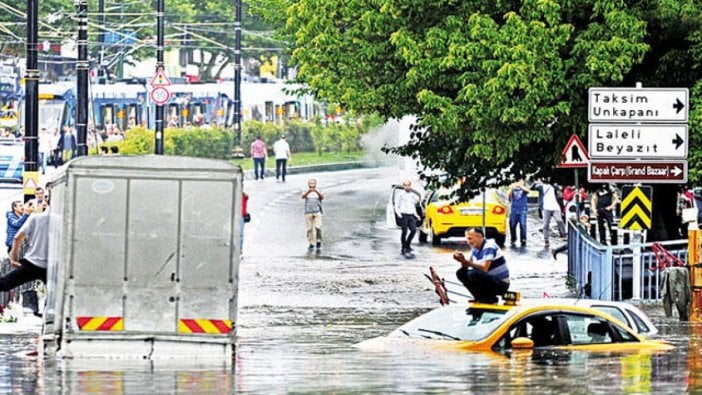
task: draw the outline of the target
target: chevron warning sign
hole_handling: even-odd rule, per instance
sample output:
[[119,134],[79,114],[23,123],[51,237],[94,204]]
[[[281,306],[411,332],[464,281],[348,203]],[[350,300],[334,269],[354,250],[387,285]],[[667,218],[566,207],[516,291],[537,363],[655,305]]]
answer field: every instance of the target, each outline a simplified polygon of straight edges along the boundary
[[652,220],[652,187],[648,186],[624,186],[622,190],[623,198],[621,204],[621,212],[620,229],[638,230],[650,229]]

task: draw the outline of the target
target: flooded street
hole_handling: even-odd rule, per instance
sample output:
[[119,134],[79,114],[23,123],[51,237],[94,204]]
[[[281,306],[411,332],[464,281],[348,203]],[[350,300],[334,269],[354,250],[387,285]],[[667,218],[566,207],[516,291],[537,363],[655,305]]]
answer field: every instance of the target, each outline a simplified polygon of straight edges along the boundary
[[[323,253],[308,255],[301,193],[309,175],[289,175],[286,184],[271,179],[245,182],[252,222],[246,225],[244,255],[240,270],[237,356],[232,367],[190,365],[186,362],[64,361],[43,361],[26,353],[35,349],[36,337],[30,334],[0,334],[0,393],[112,394],[331,393],[656,393],[702,392],[702,325],[680,324],[676,318],[665,318],[661,306],[643,306],[660,329],[662,337],[677,346],[675,350],[653,354],[586,353],[582,352],[516,353],[510,357],[492,353],[458,353],[408,345],[382,350],[363,350],[354,346],[358,342],[385,334],[422,313],[439,306],[436,294],[424,275],[432,265],[446,280],[454,280],[458,266],[450,256],[455,249],[468,250],[462,239],[448,239],[439,247],[414,244],[416,259],[406,259],[400,255],[399,231],[386,228],[385,211],[391,184],[400,182],[397,171],[387,168],[316,174],[320,189],[325,195]],[[543,246],[539,219],[532,215],[529,224],[529,238],[527,248],[504,248],[512,278],[511,289],[521,291],[522,297],[571,296],[566,285],[566,255],[555,260]]]

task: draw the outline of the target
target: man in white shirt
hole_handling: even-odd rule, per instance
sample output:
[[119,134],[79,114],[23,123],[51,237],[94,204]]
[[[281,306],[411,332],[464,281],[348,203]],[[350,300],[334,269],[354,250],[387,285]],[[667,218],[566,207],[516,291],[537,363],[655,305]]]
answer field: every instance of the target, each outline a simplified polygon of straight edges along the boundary
[[[10,261],[14,269],[0,277],[0,291],[5,292],[25,283],[35,280],[41,280],[46,282],[46,278],[48,259],[48,248],[49,212],[45,210],[48,205],[48,200],[45,199],[42,204],[44,212],[32,214],[20,229],[13,240],[10,255]],[[24,240],[26,240],[26,245],[23,258],[19,260],[19,251]]]
[[274,153],[276,160],[276,180],[280,179],[282,175],[282,180],[284,183],[287,171],[287,162],[291,157],[291,153],[289,144],[286,140],[286,136],[282,135],[280,139],[274,143],[273,147]]
[[562,215],[562,211],[556,192],[556,185],[550,182],[550,177],[548,177],[543,180],[536,183],[533,188],[539,190],[540,208],[542,209],[543,221],[543,227],[544,243],[547,248],[550,244],[550,226],[551,218],[554,218],[561,238],[566,238],[566,233]]
[[39,164],[42,174],[45,174],[47,160],[52,151],[51,146],[51,137],[45,127],[42,127],[38,138],[38,144]]
[[421,219],[417,212],[417,206],[419,203],[419,196],[411,189],[411,180],[405,180],[403,183],[404,190],[400,192],[396,193],[394,204],[395,212],[400,218],[400,225],[402,230],[401,235],[401,243],[402,247],[401,252],[404,255],[412,252],[411,243],[416,231],[417,222]]

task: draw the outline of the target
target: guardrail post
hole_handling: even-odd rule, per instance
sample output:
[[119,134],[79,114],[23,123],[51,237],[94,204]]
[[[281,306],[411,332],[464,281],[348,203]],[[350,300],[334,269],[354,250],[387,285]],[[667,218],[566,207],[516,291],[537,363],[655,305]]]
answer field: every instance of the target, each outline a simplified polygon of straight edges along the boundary
[[641,285],[642,281],[641,264],[642,236],[640,232],[631,232],[632,238],[632,244],[631,244],[633,256],[632,259],[632,300],[641,300]]

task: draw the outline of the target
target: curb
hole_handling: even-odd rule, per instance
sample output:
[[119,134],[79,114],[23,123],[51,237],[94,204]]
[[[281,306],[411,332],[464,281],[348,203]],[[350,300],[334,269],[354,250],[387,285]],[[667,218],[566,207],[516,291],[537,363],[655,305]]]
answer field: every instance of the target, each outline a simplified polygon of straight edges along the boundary
[[[287,168],[287,174],[289,175],[322,172],[336,171],[356,169],[371,168],[390,167],[395,166],[395,163],[388,161],[356,161],[352,162],[347,162],[323,164],[300,166],[291,166]],[[253,170],[243,171],[245,180],[254,180]],[[265,169],[265,177],[275,177],[275,169]]]

